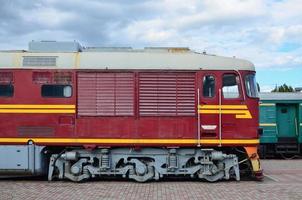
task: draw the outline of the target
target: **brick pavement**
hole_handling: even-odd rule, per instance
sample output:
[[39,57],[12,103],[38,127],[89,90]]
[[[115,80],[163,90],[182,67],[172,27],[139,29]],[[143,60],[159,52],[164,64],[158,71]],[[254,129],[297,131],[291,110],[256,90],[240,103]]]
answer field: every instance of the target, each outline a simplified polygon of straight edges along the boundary
[[302,199],[302,160],[263,160],[262,163],[266,176],[262,182],[248,181],[224,181],[216,183],[210,183],[197,181],[179,180],[168,180],[156,182],[142,183],[138,183],[131,181],[114,181],[110,180],[104,181],[94,181],[83,183],[76,183],[59,181],[49,182],[42,180],[0,180],[0,200],[12,199],[16,200],[39,199],[53,199],[57,200],[66,199],[134,199],[142,200],[147,199],[181,200],[186,199],[243,199],[273,199]]

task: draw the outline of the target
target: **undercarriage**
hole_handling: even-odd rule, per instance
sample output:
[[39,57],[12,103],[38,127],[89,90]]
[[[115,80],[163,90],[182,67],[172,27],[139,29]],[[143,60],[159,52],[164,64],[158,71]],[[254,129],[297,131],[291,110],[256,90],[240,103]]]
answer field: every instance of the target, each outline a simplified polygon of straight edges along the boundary
[[144,182],[152,180],[158,180],[164,177],[181,175],[206,180],[212,182],[225,179],[226,180],[231,179],[240,180],[240,175],[238,157],[234,154],[229,154],[215,149],[187,148],[144,148],[140,149],[130,148],[101,148],[96,150],[80,149],[75,149],[51,155],[49,165],[48,180],[59,179],[66,179],[77,182],[86,180],[91,178],[111,176],[117,176],[134,180],[138,182]]

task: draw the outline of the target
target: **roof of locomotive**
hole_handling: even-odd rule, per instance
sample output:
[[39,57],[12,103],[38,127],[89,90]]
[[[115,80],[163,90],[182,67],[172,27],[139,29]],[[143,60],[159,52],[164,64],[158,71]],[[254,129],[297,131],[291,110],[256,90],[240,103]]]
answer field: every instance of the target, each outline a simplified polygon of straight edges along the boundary
[[126,69],[130,69],[167,70],[198,70],[202,69],[207,70],[249,70],[254,71],[255,69],[254,65],[250,62],[246,60],[228,57],[218,56],[195,52],[187,48],[175,47],[160,48],[152,47],[142,49],[122,48],[118,48],[114,47],[110,48],[93,47],[83,48],[76,42],[51,42],[30,42],[28,51],[0,51],[0,68],[15,68],[38,69],[74,69],[115,69],[119,70]]

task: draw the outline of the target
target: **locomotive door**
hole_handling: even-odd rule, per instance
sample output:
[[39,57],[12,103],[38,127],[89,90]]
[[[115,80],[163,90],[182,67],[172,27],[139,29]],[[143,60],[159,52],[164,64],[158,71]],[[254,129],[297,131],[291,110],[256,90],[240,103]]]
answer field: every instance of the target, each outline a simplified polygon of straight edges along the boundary
[[279,123],[278,124],[278,135],[281,139],[281,137],[286,138],[294,138],[298,135],[297,132],[297,126],[296,109],[294,104],[277,104],[277,119]]
[[243,87],[242,78],[240,74],[236,71],[224,71],[221,75],[221,104],[222,113],[220,121],[220,127],[222,138],[233,138],[244,137],[239,133],[246,131],[241,127],[244,127],[246,123],[247,119],[251,119],[250,113],[247,107],[246,102],[247,104],[243,91]]
[[218,90],[219,86],[219,72],[204,72],[200,71],[202,72],[198,72],[198,87],[197,91],[198,95],[198,126],[199,124],[198,131],[198,144],[199,146],[203,139],[217,139],[219,136],[219,115],[217,115],[219,100]]

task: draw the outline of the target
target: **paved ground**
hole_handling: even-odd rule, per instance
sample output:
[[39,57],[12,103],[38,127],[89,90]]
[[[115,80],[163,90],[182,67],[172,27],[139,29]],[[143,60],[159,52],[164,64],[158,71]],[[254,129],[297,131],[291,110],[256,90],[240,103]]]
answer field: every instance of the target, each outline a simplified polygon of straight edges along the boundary
[[233,181],[214,183],[210,183],[195,181],[174,181],[169,180],[157,182],[146,183],[142,184],[128,181],[95,181],[84,183],[75,183],[58,181],[54,182],[49,182],[41,180],[0,180],[0,200],[12,199],[16,200],[39,199],[53,199],[57,200],[64,199],[136,199],[142,200],[147,199],[163,199],[167,200],[200,199],[267,199],[271,200],[276,199],[302,199],[302,160],[263,160],[262,164],[265,171],[265,177],[262,182],[248,181],[243,181],[237,182]]

